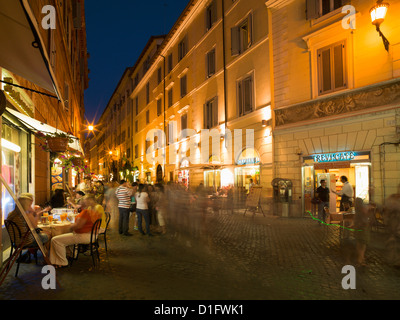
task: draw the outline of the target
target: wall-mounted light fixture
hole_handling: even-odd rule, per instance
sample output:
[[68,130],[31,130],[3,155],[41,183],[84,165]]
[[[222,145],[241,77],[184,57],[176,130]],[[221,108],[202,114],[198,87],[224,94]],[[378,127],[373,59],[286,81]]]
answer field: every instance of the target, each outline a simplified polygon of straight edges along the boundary
[[273,125],[272,124],[272,120],[271,119],[269,120],[262,120],[262,127],[265,127]]
[[371,7],[370,12],[372,24],[376,26],[376,29],[383,41],[386,50],[389,51],[389,42],[380,30],[380,26],[383,22],[385,18],[389,5],[388,3],[383,3],[382,1],[384,0],[377,0],[377,1],[376,5],[372,8]]

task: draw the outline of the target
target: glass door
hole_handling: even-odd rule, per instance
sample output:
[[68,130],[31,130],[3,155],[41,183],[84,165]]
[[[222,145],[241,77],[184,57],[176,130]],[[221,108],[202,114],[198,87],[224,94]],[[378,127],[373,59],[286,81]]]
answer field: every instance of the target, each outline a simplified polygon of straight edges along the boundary
[[302,180],[303,182],[302,187],[303,191],[302,204],[302,209],[303,215],[308,216],[311,214],[315,216],[317,213],[315,209],[315,206],[312,205],[311,201],[314,196],[314,167],[312,166],[303,166],[302,171]]

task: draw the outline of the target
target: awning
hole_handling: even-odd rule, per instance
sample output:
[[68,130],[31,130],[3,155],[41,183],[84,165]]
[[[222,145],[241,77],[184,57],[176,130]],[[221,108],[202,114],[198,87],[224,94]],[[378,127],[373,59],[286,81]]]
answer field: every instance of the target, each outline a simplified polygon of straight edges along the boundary
[[[59,133],[63,133],[68,134],[60,130],[55,128],[30,117],[14,110],[6,107],[6,112],[17,118],[26,128],[32,131],[37,132],[41,132],[45,134],[49,133],[50,134],[58,132]],[[77,137],[70,135],[74,142],[69,144],[69,148],[75,150],[84,154],[83,150],[81,146],[80,141]]]
[[48,55],[44,48],[43,42],[38,31],[39,27],[30,7],[28,0],[0,0],[0,66],[22,77],[54,94],[62,101],[59,92],[52,69],[50,67]]

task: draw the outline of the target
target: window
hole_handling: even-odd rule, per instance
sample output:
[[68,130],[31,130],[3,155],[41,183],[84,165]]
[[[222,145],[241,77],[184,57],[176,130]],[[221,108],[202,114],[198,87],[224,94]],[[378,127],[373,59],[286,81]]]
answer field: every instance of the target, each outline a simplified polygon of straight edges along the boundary
[[131,154],[131,150],[129,147],[127,150],[127,157],[129,160],[131,156],[130,152]]
[[237,82],[238,106],[239,117],[240,116],[247,114],[253,111],[253,74],[242,79]]
[[213,0],[211,4],[206,8],[206,29],[207,31],[210,30],[216,21],[217,19],[217,7],[216,2],[217,1]]
[[187,137],[187,133],[184,137],[183,133],[183,130],[187,129],[187,124],[188,118],[187,114],[185,114],[181,116],[181,129],[182,135],[181,137],[182,139]]
[[169,91],[168,89],[168,107],[171,107],[173,104],[173,89],[172,87]]
[[307,0],[306,2],[306,6],[307,20],[316,19],[322,16],[338,9],[344,5],[349,0]]
[[160,116],[162,112],[162,101],[163,100],[159,99],[157,101],[157,116]]
[[135,109],[136,117],[138,115],[139,111],[139,106],[138,95],[135,99]]
[[150,117],[149,110],[147,110],[146,113],[146,124],[149,124],[150,122]]
[[187,91],[187,75],[183,75],[185,76],[182,76],[180,80],[181,88],[181,97],[182,99],[185,95],[186,97]]
[[150,85],[149,81],[146,85],[146,104],[149,104],[150,100]]
[[172,53],[168,55],[168,63],[167,65],[168,69],[168,73],[170,73],[172,71],[173,67],[173,57]]
[[218,125],[218,101],[217,97],[214,98],[206,102],[204,106],[204,128],[206,129],[210,129]]
[[136,160],[139,156],[139,146],[137,145],[135,145],[135,158]]
[[138,128],[139,130],[138,125],[138,120],[136,120],[135,123],[135,133],[138,133]]
[[160,67],[157,71],[157,83],[160,84],[162,80],[162,70]]
[[345,41],[333,44],[327,47],[322,48],[317,51],[318,67],[318,89],[319,95],[321,95],[333,92],[347,88],[347,76],[345,60],[346,54],[346,46]]
[[208,78],[215,74],[216,63],[215,60],[215,49],[214,49],[207,53],[206,60],[206,66],[207,78]]
[[231,29],[231,52],[232,56],[236,56],[242,53],[248,49],[252,44],[252,16],[253,15],[249,14],[246,19],[245,19],[238,25]]
[[187,35],[178,45],[178,61],[181,61],[183,58],[187,53],[188,46],[187,43]]

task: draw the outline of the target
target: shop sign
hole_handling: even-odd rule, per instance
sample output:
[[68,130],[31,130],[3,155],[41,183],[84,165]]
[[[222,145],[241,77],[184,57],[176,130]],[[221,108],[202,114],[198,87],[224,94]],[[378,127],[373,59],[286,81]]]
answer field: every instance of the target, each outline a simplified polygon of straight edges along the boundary
[[255,158],[250,158],[240,159],[237,161],[237,165],[245,165],[258,164],[260,161],[261,160],[257,157],[253,157]]
[[321,163],[331,162],[346,161],[350,161],[355,159],[356,153],[352,151],[348,152],[342,152],[326,154],[319,154],[313,155],[314,162]]

